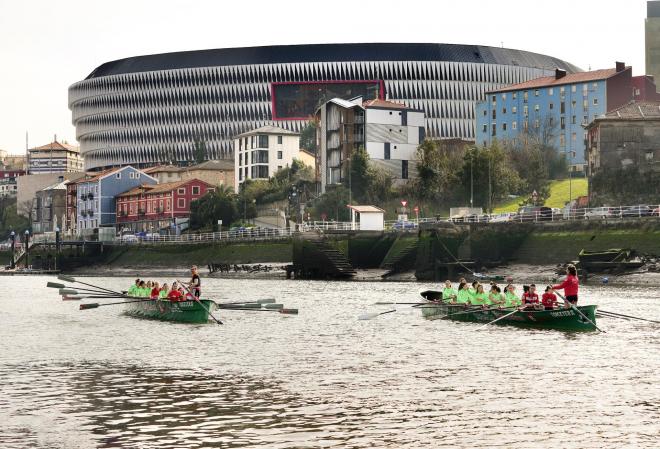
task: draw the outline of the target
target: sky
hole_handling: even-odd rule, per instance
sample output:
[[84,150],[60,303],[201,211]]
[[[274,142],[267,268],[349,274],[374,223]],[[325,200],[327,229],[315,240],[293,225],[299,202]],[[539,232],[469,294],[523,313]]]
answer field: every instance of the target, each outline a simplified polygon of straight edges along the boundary
[[646,15],[646,0],[449,0],[402,1],[342,0],[313,1],[129,0],[0,0],[0,148],[13,153],[25,152],[27,131],[29,147],[47,144],[56,134],[59,141],[76,142],[67,101],[67,89],[73,83],[83,79],[96,67],[104,62],[136,55],[214,48],[285,44],[365,42],[409,42],[454,43],[501,46],[551,55],[572,63],[586,70],[613,67],[616,60],[633,66],[633,75],[644,74],[644,22]]

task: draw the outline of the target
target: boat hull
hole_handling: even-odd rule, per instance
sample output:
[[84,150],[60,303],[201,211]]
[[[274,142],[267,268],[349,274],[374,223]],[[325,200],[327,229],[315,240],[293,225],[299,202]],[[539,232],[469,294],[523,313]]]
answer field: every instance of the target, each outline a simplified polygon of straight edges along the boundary
[[[596,330],[595,326],[587,321],[573,309],[561,308],[548,311],[519,311],[493,324],[500,325],[510,325],[522,327],[571,331],[591,331]],[[462,305],[440,304],[428,304],[420,307],[425,318],[443,318],[457,321],[487,323],[512,312],[512,309],[471,309]],[[578,306],[580,311],[595,324],[595,317],[596,305]]]
[[209,311],[212,313],[216,306],[215,302],[210,300],[200,300],[204,307],[195,301],[172,302],[168,300],[157,300],[128,303],[136,299],[129,299],[124,306],[124,313],[127,315],[141,318],[188,323],[206,323],[209,319]]

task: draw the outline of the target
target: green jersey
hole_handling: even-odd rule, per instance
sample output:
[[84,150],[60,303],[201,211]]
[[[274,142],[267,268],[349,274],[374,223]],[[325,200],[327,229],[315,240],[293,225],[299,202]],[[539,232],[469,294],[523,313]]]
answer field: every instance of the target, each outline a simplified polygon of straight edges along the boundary
[[455,289],[450,287],[448,289],[447,287],[443,289],[442,294],[442,299],[445,301],[455,300],[458,293]]
[[136,292],[138,287],[134,284],[130,286],[127,292],[127,295],[132,296],[137,296],[137,292]]
[[460,303],[464,304],[470,301],[471,301],[472,297],[469,292],[468,290],[462,290],[458,291],[457,296],[457,302]]
[[521,302],[519,298],[515,295],[515,293],[508,292],[505,294],[506,306],[517,306],[521,304]]
[[472,304],[482,305],[486,304],[490,304],[490,302],[489,297],[487,293],[476,293],[473,298],[472,300]]
[[159,293],[159,298],[164,299],[168,298],[167,297],[167,292],[164,290],[160,290]]

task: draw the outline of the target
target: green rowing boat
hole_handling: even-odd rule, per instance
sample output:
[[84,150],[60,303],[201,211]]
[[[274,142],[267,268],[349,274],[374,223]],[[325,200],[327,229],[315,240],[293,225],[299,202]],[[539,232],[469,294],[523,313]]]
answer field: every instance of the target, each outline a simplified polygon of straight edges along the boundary
[[[558,308],[553,310],[529,311],[519,311],[494,323],[500,325],[510,325],[522,327],[571,331],[593,331],[597,328],[574,310],[565,308]],[[432,319],[449,319],[457,321],[487,323],[511,313],[513,309],[505,309],[494,308],[484,309],[477,307],[458,304],[430,303],[419,307],[423,316]],[[577,308],[595,324],[596,320],[595,315],[597,305],[577,306]]]
[[124,312],[127,315],[142,318],[189,323],[206,323],[209,319],[209,312],[213,312],[216,307],[216,303],[211,300],[200,300],[204,307],[197,302],[192,300],[179,302],[172,302],[168,300],[156,300],[136,302],[131,302],[139,298],[132,298],[126,300]]

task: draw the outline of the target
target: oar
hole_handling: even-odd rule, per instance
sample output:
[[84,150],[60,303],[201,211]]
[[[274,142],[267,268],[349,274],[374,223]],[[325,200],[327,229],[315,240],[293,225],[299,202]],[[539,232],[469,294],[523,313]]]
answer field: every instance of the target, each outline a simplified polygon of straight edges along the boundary
[[518,309],[515,310],[496,319],[476,329],[477,330],[479,330],[484,328],[491,324],[493,324],[518,312]]
[[610,318],[619,319],[627,321],[631,321],[630,319],[613,315],[605,314],[601,313],[597,311],[596,313],[596,317],[599,318]]
[[80,281],[72,277],[63,275],[59,275],[57,279],[63,280],[67,282],[73,283],[77,283],[88,286],[98,289],[117,294],[121,293],[116,291],[115,291],[101,287],[91,284]]
[[257,303],[238,303],[234,304],[220,303],[216,303],[217,307],[220,309],[226,309],[233,308],[240,309],[238,308],[252,309],[256,309],[261,308],[262,305]]
[[233,308],[227,308],[222,310],[235,311],[249,311],[268,312],[272,312],[284,314],[298,314],[298,309],[292,308],[270,309],[265,309]]
[[628,315],[602,310],[598,310],[598,312],[606,315],[610,315],[616,317],[620,317],[629,319],[633,319],[651,322],[654,323],[660,324],[660,321],[652,320],[634,316]]
[[218,305],[232,305],[253,304],[266,304],[275,303],[276,300],[273,298],[264,298],[266,299],[261,299],[254,301],[233,302],[225,303],[215,303]]
[[118,292],[106,292],[103,290],[80,288],[75,289],[64,284],[51,282],[47,282],[47,287],[52,288],[57,288],[61,290],[65,289],[72,290],[78,290],[87,292],[91,293],[102,294],[122,294]]
[[118,305],[144,302],[151,301],[153,300],[147,299],[143,300],[133,301],[127,301],[112,303],[102,304],[96,303],[80,304],[80,310],[84,310],[96,308],[103,306]]
[[181,285],[186,289],[193,299],[195,301],[203,308],[204,308],[217,324],[221,325],[223,324],[221,321],[214,317],[210,310],[196,297],[186,284],[182,283],[181,281],[177,279],[177,282]]
[[558,292],[553,289],[552,291],[558,296],[567,304],[577,313],[580,315],[591,324],[600,332],[606,332],[597,327],[598,326],[583,313],[573,304],[571,302],[567,301],[565,297]]
[[359,316],[358,315],[358,320],[370,320],[382,315],[390,313],[395,312],[398,310],[396,309],[392,309],[387,311],[378,313],[379,312],[367,313],[363,314]]
[[428,302],[377,302],[373,304],[375,305],[421,305],[432,304],[435,302],[430,301],[426,301]]

